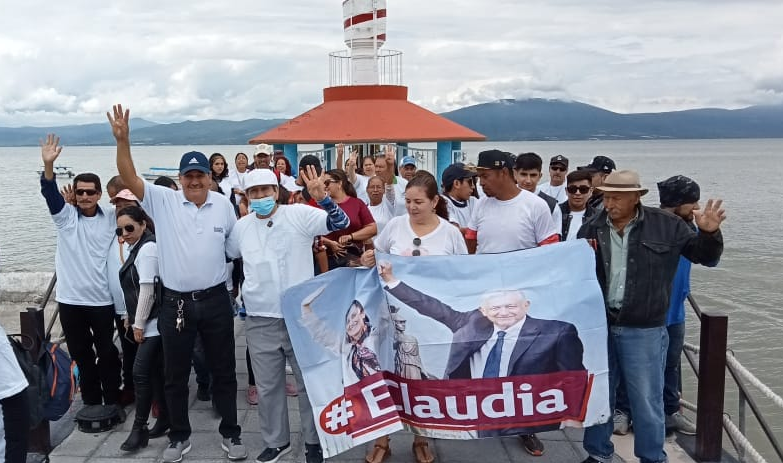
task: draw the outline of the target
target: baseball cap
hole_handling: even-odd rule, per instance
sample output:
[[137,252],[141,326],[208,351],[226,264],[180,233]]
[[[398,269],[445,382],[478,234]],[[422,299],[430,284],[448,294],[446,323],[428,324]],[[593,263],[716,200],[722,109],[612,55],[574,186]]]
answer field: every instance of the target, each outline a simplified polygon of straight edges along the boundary
[[550,166],[552,165],[559,164],[567,168],[568,168],[569,162],[568,158],[564,156],[560,155],[555,155],[557,156],[553,156],[550,160]]
[[610,173],[616,169],[615,162],[611,159],[605,156],[600,155],[594,157],[590,164],[588,164],[585,166],[578,167],[578,170],[592,170],[605,173]]
[[197,170],[207,174],[211,173],[209,161],[203,153],[195,151],[184,153],[180,162],[179,172],[181,176],[193,170]]
[[123,189],[114,196],[110,201],[110,203],[114,204],[117,198],[138,202],[139,202],[138,198],[128,189]]
[[263,155],[272,155],[273,153],[273,148],[271,145],[262,143],[255,146],[254,156]]
[[304,155],[300,160],[298,169],[300,173],[306,169],[306,166],[310,165],[314,166],[318,175],[322,174],[322,167],[319,158],[314,155]]
[[444,171],[442,175],[442,183],[443,187],[450,187],[455,180],[460,180],[465,178],[474,177],[477,175],[476,171],[467,167],[464,163],[455,163],[448,166]]
[[501,169],[506,168],[513,169],[513,158],[511,154],[507,152],[504,152],[496,149],[494,150],[489,150],[480,152],[478,158],[477,169]]
[[415,158],[411,156],[404,156],[401,160],[399,164],[399,167],[403,167],[407,165],[414,165],[415,167],[416,163]]
[[272,170],[268,169],[254,169],[247,174],[244,179],[244,187],[246,191],[253,187],[260,186],[266,186],[270,185],[274,186],[278,186],[278,181],[276,176]]
[[659,194],[660,203],[662,207],[675,207],[686,204],[698,202],[700,198],[700,187],[696,182],[688,177],[680,175],[676,175],[665,180],[657,183]]

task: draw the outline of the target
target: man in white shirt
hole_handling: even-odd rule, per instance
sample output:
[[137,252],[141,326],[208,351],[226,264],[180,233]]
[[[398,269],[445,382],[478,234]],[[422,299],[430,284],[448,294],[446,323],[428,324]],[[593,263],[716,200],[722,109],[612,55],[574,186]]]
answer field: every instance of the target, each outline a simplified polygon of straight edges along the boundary
[[247,458],[247,451],[240,438],[241,428],[237,422],[237,390],[233,310],[225,283],[227,275],[225,242],[236,222],[235,210],[226,196],[210,191],[211,183],[209,162],[203,152],[187,152],[181,157],[179,178],[182,189],[178,191],[146,182],[137,176],[130,151],[129,128],[129,111],[116,104],[108,116],[117,145],[117,167],[124,184],[141,201],[141,205],[154,221],[159,258],[162,302],[158,322],[164,349],[166,400],[170,414],[169,446],[163,452],[163,462],[178,463],[191,448],[189,439],[191,430],[188,414],[188,380],[196,335],[200,335],[206,358],[212,374],[212,388],[213,402],[222,419],[219,428],[222,439],[221,446],[231,461]]
[[229,236],[227,243],[227,255],[232,258],[242,257],[244,274],[243,297],[247,313],[245,332],[258,391],[258,406],[260,433],[263,451],[257,458],[257,462],[274,462],[291,450],[289,422],[285,388],[286,360],[291,365],[298,387],[299,409],[307,463],[321,463],[323,458],[311,408],[300,369],[296,360],[281,309],[281,296],[286,289],[313,277],[312,244],[314,237],[347,228],[350,222],[347,216],[326,193],[323,172],[319,176],[314,165],[310,165],[300,172],[300,178],[319,208],[301,204],[278,205],[279,184],[273,172],[261,169],[253,171],[246,177],[245,187],[251,213],[239,220]]
[[416,161],[413,156],[404,156],[401,160],[399,166],[400,173],[403,178],[407,181],[411,180],[415,174],[417,170]]
[[256,146],[254,154],[254,160],[253,169],[270,169],[271,158],[273,153],[273,147],[267,144],[261,143]]
[[539,185],[538,190],[556,199],[558,203],[561,203],[567,199],[565,190],[566,184],[565,182],[568,169],[569,161],[565,156],[557,155],[550,159],[549,172],[550,180]]
[[515,164],[514,173],[517,183],[520,188],[536,194],[546,202],[556,226],[561,222],[562,218],[561,212],[557,206],[558,200],[542,191],[536,192],[537,185],[542,177],[541,168],[542,170],[542,159],[535,153],[523,153],[518,155],[515,160]]
[[444,191],[444,195],[448,210],[449,221],[457,225],[464,235],[469,224],[472,213],[478,201],[473,194],[475,186],[475,179],[477,175],[475,169],[469,168],[464,163],[454,163],[445,169],[442,176],[442,186]]
[[577,170],[568,174],[566,191],[569,199],[559,205],[562,215],[561,241],[573,240],[577,239],[577,234],[583,223],[595,213],[595,209],[588,204],[593,189],[591,183],[593,174],[586,170]]
[[73,180],[73,188],[75,205],[67,204],[58,190],[52,167],[63,149],[59,144],[59,138],[51,133],[41,145],[44,170],[40,180],[41,190],[57,230],[57,247],[55,259],[55,268],[58,280],[56,298],[59,308],[60,319],[70,354],[80,369],[79,380],[83,401],[86,406],[99,405],[116,406],[120,414],[124,413],[118,405],[121,364],[118,351],[113,342],[114,324],[114,308],[107,275],[107,258],[111,244],[115,237],[116,223],[114,209],[101,207],[98,203],[102,195],[101,182],[97,175],[89,173],[78,174]]

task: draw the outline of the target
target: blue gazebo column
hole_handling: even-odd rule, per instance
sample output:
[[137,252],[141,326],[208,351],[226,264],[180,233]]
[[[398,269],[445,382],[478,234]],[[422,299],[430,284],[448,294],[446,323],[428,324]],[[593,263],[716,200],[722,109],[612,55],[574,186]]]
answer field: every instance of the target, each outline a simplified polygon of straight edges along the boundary
[[290,163],[292,168],[292,174],[297,177],[298,173],[298,148],[296,144],[286,144],[282,146],[284,155]]
[[[332,143],[327,143],[323,145],[324,149],[324,153],[326,154],[325,158],[326,162],[325,163],[324,170],[330,170],[336,168],[344,168],[339,166],[333,166],[333,164],[336,163],[336,153],[335,149],[334,149],[336,145]],[[334,154],[334,158],[335,162],[332,162],[333,157],[328,155],[330,149]],[[344,158],[343,163],[347,159],[348,153],[344,153]]]
[[444,171],[452,162],[452,152],[454,143],[459,144],[459,142],[445,141],[438,141],[437,146],[436,169],[437,169],[436,178],[439,184],[441,181],[442,175]]

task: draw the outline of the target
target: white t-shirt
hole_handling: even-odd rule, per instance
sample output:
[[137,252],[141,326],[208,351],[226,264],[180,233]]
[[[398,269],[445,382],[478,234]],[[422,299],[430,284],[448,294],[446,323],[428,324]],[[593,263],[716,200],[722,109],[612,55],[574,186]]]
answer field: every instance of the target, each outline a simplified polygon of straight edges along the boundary
[[225,242],[236,222],[236,217],[233,206],[225,196],[209,191],[206,202],[200,208],[186,199],[182,191],[175,191],[169,188],[151,184],[145,181],[142,206],[155,222],[157,243],[161,245],[158,251],[160,276],[164,287],[180,292],[186,292],[206,289],[225,282],[227,278],[226,255]]
[[[420,236],[413,231],[410,225],[410,218],[407,214],[403,216],[394,217],[374,240],[375,249],[388,254],[406,256],[412,256],[413,250],[419,249],[422,256],[429,255],[451,255],[468,253],[465,241],[459,229],[446,220],[439,218],[439,225],[431,232],[426,235]],[[421,241],[420,247],[414,246],[413,240],[418,237]]]
[[565,190],[566,186],[566,182],[564,182],[559,186],[553,186],[550,182],[546,182],[539,185],[537,191],[540,191],[556,199],[558,204],[563,202],[567,200],[567,194]]
[[583,210],[579,212],[571,212],[571,220],[567,234],[566,240],[577,240],[577,234],[583,223],[583,218],[586,210]]
[[330,233],[327,227],[327,214],[324,210],[301,204],[279,205],[273,217],[261,219],[255,214],[250,214],[239,220],[228,238],[226,249],[228,256],[232,258],[242,257],[245,279],[242,289],[242,295],[248,315],[282,318],[281,301],[282,293],[289,288],[313,277],[314,273],[312,246],[314,237]]
[[473,210],[476,205],[478,200],[472,196],[465,202],[465,206],[461,207],[454,204],[454,201],[445,195],[441,198],[446,202],[449,216],[449,221],[459,224],[462,229],[469,225]]
[[107,257],[112,242],[116,237],[115,233],[116,225],[115,211],[113,207],[98,206],[98,213],[92,217],[83,216],[74,205],[65,204],[62,210],[52,217],[57,229],[57,245],[55,257],[55,268],[58,280],[55,300],[59,303],[89,306],[104,306],[111,305],[113,301],[109,287],[107,271]]
[[559,229],[555,224],[548,206],[545,201],[536,195],[525,190],[521,190],[514,198],[504,201],[499,200],[493,197],[486,197],[479,199],[471,218],[469,229],[477,232],[477,253],[481,254],[506,252],[537,247],[539,243],[554,235],[559,234]]
[[366,203],[375,221],[377,228],[377,233],[379,234],[388,222],[394,217],[395,217],[396,191],[391,185],[386,185],[385,191],[380,204],[374,206],[370,205],[369,198]]
[[[238,189],[244,191],[244,181],[245,177],[249,171],[247,170],[244,172],[239,172],[236,170],[231,170],[229,173],[230,184],[232,189]],[[240,199],[235,193],[234,200],[236,204],[239,204]]]
[[[134,265],[139,276],[139,283],[154,283],[159,274],[158,255],[156,242],[147,242],[139,251],[134,262]],[[151,337],[159,335],[157,323],[157,318],[153,319],[148,319],[145,325],[144,332],[144,337]]]
[[356,174],[356,180],[353,184],[357,194],[358,199],[364,201],[368,206],[370,202],[366,190],[368,182],[370,177],[360,174]]
[[[27,387],[28,383],[21,369],[8,339],[7,334],[3,327],[0,324],[0,399],[4,399],[19,393]],[[2,425],[2,419],[0,419],[0,428]],[[0,458],[4,455],[0,453]]]
[[[405,191],[408,181],[402,177],[396,176],[396,181],[393,185],[395,194],[394,201],[393,215],[397,217],[408,213],[405,206]],[[369,198],[366,192],[367,185],[370,177],[358,174],[356,174],[356,180],[353,184],[356,190],[358,199],[361,199],[366,205],[370,203]]]

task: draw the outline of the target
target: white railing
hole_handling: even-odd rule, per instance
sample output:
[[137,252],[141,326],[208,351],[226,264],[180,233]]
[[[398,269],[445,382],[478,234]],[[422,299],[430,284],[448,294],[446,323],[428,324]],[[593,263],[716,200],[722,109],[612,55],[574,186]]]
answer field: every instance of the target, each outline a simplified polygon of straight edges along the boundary
[[[403,85],[403,76],[402,55],[402,51],[381,49],[377,51],[378,80],[378,84],[383,85]],[[350,50],[342,50],[329,53],[329,87],[348,86],[353,85],[353,80],[351,62],[351,54]]]

